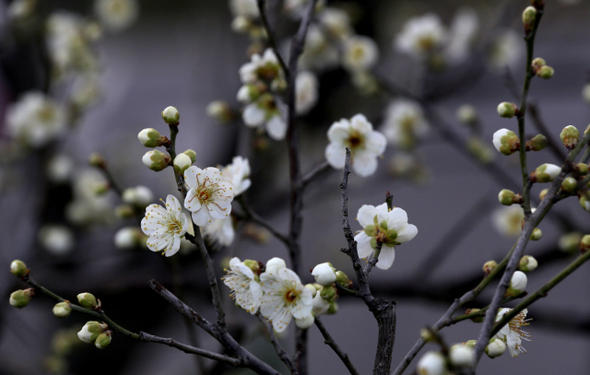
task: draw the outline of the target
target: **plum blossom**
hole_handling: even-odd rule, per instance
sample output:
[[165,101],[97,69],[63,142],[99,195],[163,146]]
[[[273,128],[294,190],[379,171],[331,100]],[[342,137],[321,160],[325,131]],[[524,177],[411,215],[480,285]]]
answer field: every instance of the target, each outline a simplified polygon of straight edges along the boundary
[[229,216],[231,212],[231,203],[234,197],[234,189],[233,185],[221,179],[221,172],[216,168],[211,167],[203,169],[194,166],[190,166],[184,173],[185,182],[188,189],[189,189],[184,202],[184,206],[192,213],[192,218],[194,223],[199,226],[204,226],[208,225],[215,219],[223,219]]
[[[524,353],[528,352],[522,347],[522,340],[530,341],[530,333],[521,330],[521,327],[529,324],[530,319],[525,319],[528,312],[528,309],[523,309],[502,328],[495,336],[505,342],[512,357],[517,357],[519,353]],[[496,323],[501,319],[512,310],[508,308],[503,308],[499,310],[496,319]]]
[[346,148],[349,148],[351,152],[351,163],[353,171],[361,177],[366,177],[375,173],[377,166],[377,157],[384,153],[386,145],[386,140],[383,134],[373,130],[372,124],[361,114],[357,114],[349,120],[343,119],[333,124],[328,131],[328,138],[330,142],[326,148],[325,155],[328,162],[333,168],[339,169],[344,167],[345,162]]
[[422,16],[409,19],[404,25],[401,31],[394,41],[394,47],[400,51],[418,58],[424,58],[441,47],[445,42],[447,38],[447,32],[442,24],[440,18],[435,14],[429,13]]
[[263,293],[258,277],[250,267],[236,257],[231,259],[229,265],[231,270],[227,270],[227,274],[222,278],[224,283],[231,289],[230,295],[240,307],[252,314],[255,314],[258,310],[262,299]]
[[234,186],[235,190],[235,197],[241,194],[249,188],[251,184],[251,180],[249,178],[251,172],[249,163],[248,159],[240,156],[236,156],[232,159],[232,163],[228,165],[221,169],[221,175],[222,180],[230,183]]
[[411,149],[415,144],[417,139],[421,138],[427,133],[429,128],[420,105],[414,101],[403,99],[398,99],[390,102],[386,110],[383,126],[383,133],[390,144],[393,144],[405,149]]
[[147,207],[145,215],[141,222],[141,230],[149,237],[146,243],[147,247],[152,251],[156,252],[162,250],[164,255],[169,257],[175,254],[180,248],[181,237],[189,230],[190,222],[188,218],[182,211],[182,207],[177,198],[172,195],[167,195],[165,208],[158,204],[152,204]]
[[357,219],[359,223],[364,229],[354,237],[358,245],[358,255],[362,258],[367,258],[374,252],[377,247],[377,241],[381,242],[382,246],[378,258],[377,267],[385,270],[390,268],[393,263],[395,256],[395,246],[412,240],[418,232],[416,225],[408,224],[408,219],[406,211],[398,207],[389,210],[387,204],[384,203],[376,207],[371,205],[363,205],[359,210],[357,214]]

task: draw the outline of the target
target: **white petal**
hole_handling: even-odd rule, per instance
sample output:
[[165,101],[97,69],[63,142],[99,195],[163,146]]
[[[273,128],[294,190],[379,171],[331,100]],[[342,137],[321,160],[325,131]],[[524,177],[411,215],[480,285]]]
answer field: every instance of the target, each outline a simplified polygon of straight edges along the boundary
[[327,147],[325,152],[325,156],[328,162],[333,168],[340,169],[344,168],[345,162],[346,152],[345,147],[336,143],[330,143]]
[[357,243],[357,251],[360,258],[368,258],[374,251],[374,250],[371,245],[371,237],[369,237],[366,233],[362,232],[358,234],[354,238]]
[[269,119],[266,123],[266,130],[269,136],[274,140],[278,141],[284,139],[287,128],[285,121],[281,117],[280,115],[276,115]]
[[359,223],[363,228],[369,225],[373,225],[374,223],[374,217],[377,216],[378,211],[377,210],[375,206],[369,205],[363,205],[358,211],[357,215],[357,219]]
[[383,245],[380,253],[378,259],[379,259],[377,263],[376,262],[376,267],[385,270],[389,269],[392,265],[394,261],[395,257],[395,249],[392,247],[390,247]]
[[377,159],[373,153],[360,151],[356,153],[353,158],[352,167],[353,171],[358,175],[362,177],[366,177],[374,174],[377,169],[378,164]]
[[407,242],[411,240],[417,235],[418,231],[416,226],[411,224],[406,225],[401,231],[398,232],[398,235],[396,239],[397,242],[403,243]]

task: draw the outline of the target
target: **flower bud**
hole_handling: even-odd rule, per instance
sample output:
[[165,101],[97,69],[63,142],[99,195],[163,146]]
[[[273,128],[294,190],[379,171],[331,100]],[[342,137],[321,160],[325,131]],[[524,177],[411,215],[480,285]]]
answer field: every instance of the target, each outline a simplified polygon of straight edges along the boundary
[[580,243],[579,247],[582,253],[585,253],[590,250],[590,235],[584,235],[581,240]]
[[484,164],[492,162],[496,156],[492,149],[488,145],[483,142],[479,136],[473,136],[468,139],[467,146],[470,153],[475,156],[478,161]]
[[529,255],[524,255],[521,259],[519,263],[519,269],[524,272],[530,272],[536,269],[538,265],[538,264],[537,260],[533,257]]
[[89,165],[95,167],[103,169],[106,167],[106,161],[105,163],[103,156],[98,153],[92,153],[89,157],[88,161]]
[[502,340],[498,338],[492,338],[489,342],[488,346],[485,348],[485,352],[488,357],[493,358],[500,356],[505,352],[507,347],[505,342]]
[[53,313],[56,318],[65,318],[69,316],[72,310],[70,302],[66,300],[67,301],[60,302],[55,305],[52,310]]
[[114,237],[114,243],[117,248],[123,250],[128,249],[132,249],[136,247],[140,244],[140,240],[142,236],[142,232],[139,228],[131,226],[119,228]]
[[542,235],[542,231],[538,228],[534,228],[531,234],[530,239],[534,241],[537,241],[541,239]]
[[161,152],[156,150],[146,152],[142,158],[142,162],[150,169],[156,171],[160,171],[164,169],[169,165],[170,161],[170,156]]
[[447,372],[447,368],[444,356],[440,353],[433,351],[429,351],[423,355],[420,359],[417,364],[416,371],[419,375],[443,375]]
[[539,199],[542,200],[544,199],[549,190],[547,187],[546,189],[542,189],[539,194]]
[[191,163],[195,163],[196,161],[196,153],[195,151],[191,149],[188,149],[182,153],[185,154],[189,156],[191,160]]
[[95,296],[90,293],[81,293],[77,295],[77,297],[79,304],[83,307],[87,309],[94,309],[99,305]]
[[501,190],[498,196],[499,202],[504,205],[509,206],[515,203],[519,203],[522,201],[522,197],[520,194],[516,194],[510,190],[506,189],[502,189],[504,190]]
[[207,115],[221,123],[227,123],[231,122],[234,118],[234,113],[228,103],[221,101],[213,101],[207,105],[206,110]]
[[579,232],[571,232],[560,236],[558,243],[558,248],[563,252],[570,254],[576,252],[578,249],[583,235]]
[[[484,319],[484,316],[482,315],[478,315],[480,316],[475,316],[469,319],[475,323],[482,323]],[[474,308],[470,308],[465,311],[466,314],[474,313],[479,311],[482,309]]]
[[574,164],[574,166],[573,167],[575,172],[581,175],[587,175],[589,170],[588,169],[588,164],[582,163],[581,162]]
[[122,198],[123,202],[143,208],[149,205],[154,199],[152,191],[147,187],[141,185],[131,188],[125,189],[122,194]]
[[536,168],[536,169],[531,175],[531,180],[535,182],[539,182],[543,183],[552,181],[558,176],[561,171],[560,167],[556,165],[548,163],[545,163]]
[[163,145],[167,140],[164,136],[163,138],[158,131],[152,128],[145,128],[138,133],[138,139],[142,145],[146,147],[153,148]]
[[105,323],[100,323],[96,321],[88,321],[83,327],[77,334],[78,338],[83,342],[91,344],[95,342],[99,335],[106,331],[109,326]]
[[522,20],[524,27],[527,32],[533,27],[535,20],[537,12],[534,6],[527,6],[523,12],[522,16]]
[[574,178],[570,176],[570,177],[565,178],[562,183],[561,186],[562,189],[567,192],[572,193],[577,189],[577,180]]
[[330,303],[326,300],[322,298],[320,293],[317,293],[313,299],[312,302],[312,310],[316,317],[317,316],[322,315],[328,311],[330,307]]
[[456,115],[459,120],[463,123],[469,126],[476,126],[479,120],[477,110],[473,106],[468,104],[465,104],[460,106],[457,110]]
[[315,279],[318,284],[325,286],[329,286],[336,281],[336,273],[330,262],[326,262],[316,265],[311,272]]
[[112,337],[112,333],[110,330],[106,330],[106,331],[98,335],[94,343],[97,348],[99,349],[103,349],[111,343]]
[[14,275],[19,278],[21,278],[29,273],[29,271],[27,268],[26,264],[20,260],[13,260],[11,263],[10,268],[10,272]]
[[327,314],[335,314],[337,313],[339,308],[338,304],[335,300],[330,302],[329,307],[327,311]]
[[344,272],[339,270],[340,271],[336,271],[336,282],[342,286],[350,289],[352,282],[349,278]]
[[483,270],[486,275],[492,272],[497,266],[497,262],[493,260],[491,260],[486,262],[485,262],[483,266]]
[[586,194],[582,194],[579,198],[579,202],[582,208],[586,211],[590,212],[590,198],[587,193]]
[[498,105],[497,110],[498,113],[500,117],[508,118],[512,118],[516,113],[518,108],[517,107],[514,103],[508,102],[503,102]]
[[310,290],[313,299],[316,295],[318,290],[316,288],[314,285],[315,284],[307,284],[303,287]]
[[176,108],[172,106],[167,106],[162,112],[162,117],[165,122],[170,125],[178,125],[179,121],[179,113],[177,109]]
[[242,262],[246,267],[250,268],[255,275],[259,275],[261,270],[261,264],[257,261],[249,259],[247,259]]
[[475,358],[473,349],[463,344],[457,344],[452,346],[449,350],[449,358],[451,363],[454,367],[461,368],[469,367],[473,365]]
[[538,57],[534,59],[533,59],[531,64],[533,69],[535,72],[539,70],[542,67],[546,65],[546,61],[542,58]]
[[278,270],[285,268],[286,268],[286,264],[284,260],[280,258],[276,257],[274,257],[267,261],[265,268],[266,266],[266,271],[264,272],[270,273],[274,273],[278,272]]
[[536,75],[541,78],[546,79],[547,79],[551,78],[554,74],[554,69],[551,67],[547,65],[541,67],[536,71]]
[[336,288],[335,288],[332,286],[324,286],[320,292],[321,297],[326,300],[329,301],[331,301],[336,297],[337,293]]
[[527,284],[527,275],[520,271],[515,271],[511,279],[510,286],[506,292],[506,296],[514,297],[518,296],[524,292],[526,288]]
[[299,319],[295,318],[295,323],[298,328],[303,329],[307,329],[311,327],[314,324],[315,318],[312,313],[308,315],[304,317],[305,318]]
[[435,336],[434,336],[432,331],[431,330],[426,328],[422,328],[420,331],[420,338],[426,342],[431,342],[435,340]]
[[187,169],[191,166],[192,162],[192,161],[189,155],[182,153],[176,156],[173,163],[174,167],[174,170],[180,175],[182,175],[186,169]]
[[575,126],[571,125],[567,125],[569,126],[564,127],[560,134],[560,138],[562,141],[565,147],[570,150],[574,148],[576,145],[579,139],[580,134],[578,130]]
[[493,143],[496,149],[500,152],[505,155],[509,155],[519,150],[520,142],[517,135],[513,132],[504,128],[497,131],[493,134]]
[[527,152],[528,151],[540,151],[547,147],[548,143],[547,139],[544,135],[540,134],[538,134],[525,144]]
[[28,288],[23,290],[18,290],[12,293],[11,294],[9,300],[10,305],[14,307],[19,309],[23,308],[28,305],[29,301],[31,300],[34,295],[34,288]]

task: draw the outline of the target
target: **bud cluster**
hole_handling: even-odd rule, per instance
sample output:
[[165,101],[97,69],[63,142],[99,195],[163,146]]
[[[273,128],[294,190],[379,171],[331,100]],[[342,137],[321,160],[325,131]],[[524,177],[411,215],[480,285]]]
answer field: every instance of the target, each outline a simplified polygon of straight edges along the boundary
[[108,326],[106,323],[102,323],[95,321],[88,321],[83,327],[77,334],[80,340],[86,343],[93,344],[99,349],[103,349],[111,343],[112,337],[112,331],[108,330]]

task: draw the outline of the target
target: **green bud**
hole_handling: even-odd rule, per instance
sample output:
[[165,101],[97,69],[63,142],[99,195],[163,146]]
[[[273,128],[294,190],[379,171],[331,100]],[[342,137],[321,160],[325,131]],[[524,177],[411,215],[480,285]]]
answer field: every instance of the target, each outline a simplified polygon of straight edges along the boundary
[[103,349],[107,347],[111,342],[112,338],[112,334],[110,330],[108,330],[98,335],[94,343],[97,348],[99,349]]
[[350,288],[351,281],[347,275],[342,271],[338,270],[340,271],[336,271],[336,282],[342,286],[345,287]]
[[546,65],[546,61],[542,58],[538,57],[534,59],[533,59],[531,64],[534,70],[536,71],[540,68]]
[[561,168],[558,166],[553,164],[545,163],[536,168],[536,169],[531,175],[531,179],[532,181],[544,183],[553,181],[559,174],[561,172]]
[[172,106],[167,106],[162,112],[162,117],[165,122],[170,125],[178,125],[179,121],[179,113],[177,109],[176,108]]
[[526,144],[526,150],[529,151],[538,151],[542,150],[547,147],[548,143],[547,139],[544,135],[538,134],[529,141]]
[[83,327],[77,334],[78,338],[83,342],[92,344],[97,340],[98,336],[107,330],[108,326],[106,323],[100,323],[97,321],[88,321]]
[[551,78],[554,74],[554,69],[551,67],[547,65],[543,66],[537,70],[536,75],[541,78],[546,79],[547,79]]
[[81,293],[77,295],[77,298],[80,305],[85,308],[90,309],[94,309],[99,305],[95,296],[90,293]]
[[561,236],[558,241],[558,247],[561,251],[566,253],[571,254],[577,251],[579,247],[582,238],[582,234],[579,232],[571,232]]
[[69,316],[72,310],[70,302],[66,300],[67,301],[60,302],[55,305],[52,310],[53,313],[56,318],[65,318]]
[[503,205],[509,206],[513,204],[514,203],[518,203],[522,198],[522,196],[516,194],[512,191],[507,189],[502,189],[504,190],[501,190],[498,196],[499,202]]
[[524,272],[530,272],[536,269],[538,265],[538,264],[537,260],[533,257],[529,255],[524,255],[521,259],[519,263],[519,269]]
[[532,233],[530,237],[531,240],[535,241],[540,240],[542,236],[542,232],[539,228],[535,228]]
[[492,272],[497,266],[497,262],[493,260],[491,260],[486,262],[485,262],[482,268],[484,272],[486,275]]
[[162,137],[158,131],[152,128],[145,128],[138,133],[138,139],[142,145],[146,147],[153,148],[160,146],[168,140],[164,137]]
[[166,168],[169,164],[171,160],[170,156],[161,152],[156,150],[146,152],[142,158],[142,162],[150,169],[156,171],[160,171]]
[[187,149],[187,150],[183,152],[183,153],[187,155],[191,158],[191,162],[194,163],[196,162],[196,153],[195,151],[191,149]]
[[[483,313],[482,315],[476,316],[469,319],[475,323],[482,323],[484,319]],[[474,313],[481,310],[482,309],[474,308],[470,308],[465,311],[466,314],[469,314]],[[472,340],[475,341],[477,340]]]
[[574,166],[574,171],[581,175],[587,175],[588,173],[588,164],[582,163],[576,163]]
[[12,293],[11,294],[9,300],[10,305],[14,307],[19,309],[23,308],[28,305],[29,302],[32,298],[34,294],[34,289],[32,288],[22,290],[18,290]]
[[561,185],[562,189],[567,192],[572,193],[577,189],[577,180],[574,178],[570,176],[570,177],[565,178]]
[[582,208],[586,211],[590,212],[590,198],[588,195],[588,193],[584,194],[582,194],[579,198],[579,202]]
[[333,301],[337,294],[337,289],[332,286],[324,286],[320,293],[321,298],[327,301]]
[[494,159],[496,154],[493,152],[492,148],[483,142],[479,136],[473,136],[469,138],[467,145],[469,152],[476,157],[478,161],[484,164],[491,163]]
[[434,340],[435,338],[435,337],[430,330],[426,328],[422,328],[420,331],[420,337],[426,342],[430,342]]
[[189,155],[182,153],[177,155],[173,162],[174,170],[175,170],[177,174],[182,175],[186,169],[187,169],[191,166],[192,162],[192,161]]
[[329,307],[327,311],[327,314],[336,314],[338,311],[339,306],[338,305],[336,301],[331,301]]
[[517,106],[513,103],[507,102],[503,102],[498,105],[497,110],[498,113],[500,117],[508,118],[512,118],[516,114],[517,110]]
[[581,240],[579,246],[580,249],[583,254],[589,250],[590,250],[590,235],[584,235]]
[[247,259],[243,261],[243,264],[252,270],[254,274],[260,274],[260,270],[261,270],[259,262],[254,260]]
[[135,216],[135,211],[134,207],[128,204],[122,204],[124,205],[120,205],[115,208],[115,214],[118,218],[125,219],[131,218]]
[[90,156],[88,161],[90,166],[91,166],[103,169],[106,167],[106,161],[105,163],[103,156],[98,153],[92,153]]
[[535,8],[532,6],[528,6],[523,12],[522,16],[522,20],[525,30],[526,31],[530,30],[533,27],[537,12]]
[[26,264],[23,261],[19,260],[13,260],[11,263],[10,268],[10,272],[14,275],[19,278],[21,278],[29,273],[29,269],[28,271]]
[[542,189],[539,194],[540,201],[541,199],[542,201],[545,197],[549,190],[547,187],[546,189]]
[[576,145],[580,137],[578,129],[572,125],[567,125],[569,126],[564,127],[560,134],[560,138],[562,141],[565,147],[570,150],[574,148]]

